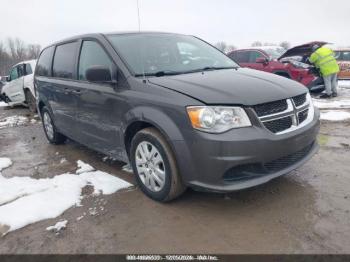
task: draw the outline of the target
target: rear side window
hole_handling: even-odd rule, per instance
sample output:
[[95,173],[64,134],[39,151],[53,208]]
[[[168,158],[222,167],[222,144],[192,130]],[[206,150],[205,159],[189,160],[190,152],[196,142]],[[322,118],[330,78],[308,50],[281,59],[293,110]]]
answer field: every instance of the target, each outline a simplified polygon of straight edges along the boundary
[[56,49],[53,62],[53,76],[56,77],[61,78],[74,79],[73,78],[75,71],[75,62],[77,46],[77,42],[74,42],[70,43],[57,46]]
[[36,74],[39,76],[50,76],[51,74],[51,65],[54,49],[53,45],[52,47],[49,47],[44,50],[43,51],[40,56],[37,65],[36,70]]
[[94,66],[101,66],[108,67],[110,70],[112,75],[112,69],[113,63],[104,50],[97,42],[93,41],[84,41],[82,46],[79,63],[79,80],[86,80],[86,70],[91,67]]

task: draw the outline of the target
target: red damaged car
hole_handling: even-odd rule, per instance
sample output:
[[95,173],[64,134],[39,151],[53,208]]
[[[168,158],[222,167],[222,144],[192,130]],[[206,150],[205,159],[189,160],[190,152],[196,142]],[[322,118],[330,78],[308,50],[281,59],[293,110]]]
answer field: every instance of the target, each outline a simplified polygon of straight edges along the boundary
[[312,46],[316,44],[321,45],[327,44],[325,42],[313,42],[303,45],[297,46],[287,50],[279,46],[268,46],[254,47],[246,49],[238,49],[226,54],[232,59],[241,65],[241,66],[272,73],[292,79],[301,83],[307,87],[310,91],[319,92],[324,90],[324,84],[323,79],[319,74],[319,73],[313,66],[308,63],[308,58],[312,52]]

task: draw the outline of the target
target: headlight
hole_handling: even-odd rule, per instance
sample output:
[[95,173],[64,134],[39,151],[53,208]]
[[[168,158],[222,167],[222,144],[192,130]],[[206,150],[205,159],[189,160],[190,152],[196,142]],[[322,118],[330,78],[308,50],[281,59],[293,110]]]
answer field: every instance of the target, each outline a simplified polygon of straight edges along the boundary
[[187,108],[187,112],[191,121],[193,128],[203,131],[211,133],[221,133],[231,129],[236,128],[251,126],[251,123],[244,109],[240,107],[209,106],[191,106]]

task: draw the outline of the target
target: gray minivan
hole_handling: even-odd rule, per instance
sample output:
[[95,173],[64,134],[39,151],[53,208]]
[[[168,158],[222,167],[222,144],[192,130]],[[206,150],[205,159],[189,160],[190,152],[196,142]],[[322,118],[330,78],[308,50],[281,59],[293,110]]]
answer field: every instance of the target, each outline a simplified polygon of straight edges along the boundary
[[64,143],[67,137],[98,151],[125,162],[130,162],[141,190],[152,199],[165,202],[179,196],[187,187],[216,192],[227,192],[255,186],[287,173],[303,164],[314,155],[318,147],[316,139],[319,128],[319,112],[314,107],[308,90],[297,82],[275,75],[240,67],[224,54],[204,41],[192,36],[167,33],[140,32],[134,33],[91,34],[74,37],[48,46],[42,51],[37,64],[34,82],[37,94],[37,106],[42,118],[44,130],[48,140],[54,144]]

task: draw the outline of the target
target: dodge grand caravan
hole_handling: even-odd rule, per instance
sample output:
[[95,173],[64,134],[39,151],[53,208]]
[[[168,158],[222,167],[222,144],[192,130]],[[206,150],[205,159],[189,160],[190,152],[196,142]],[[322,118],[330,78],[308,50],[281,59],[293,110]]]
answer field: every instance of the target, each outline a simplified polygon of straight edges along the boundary
[[315,139],[319,129],[319,112],[313,106],[308,90],[297,82],[275,75],[239,67],[236,63],[212,46],[195,37],[177,34],[148,32],[143,33],[93,34],[74,37],[48,46],[42,52],[38,61],[34,82],[38,97],[37,106],[42,118],[43,126],[47,139],[54,144],[63,143],[67,137],[98,151],[125,162],[130,162],[141,190],[152,199],[165,202],[179,196],[187,187],[216,192],[227,192],[255,186],[287,173],[303,164],[314,155],[318,147]]

